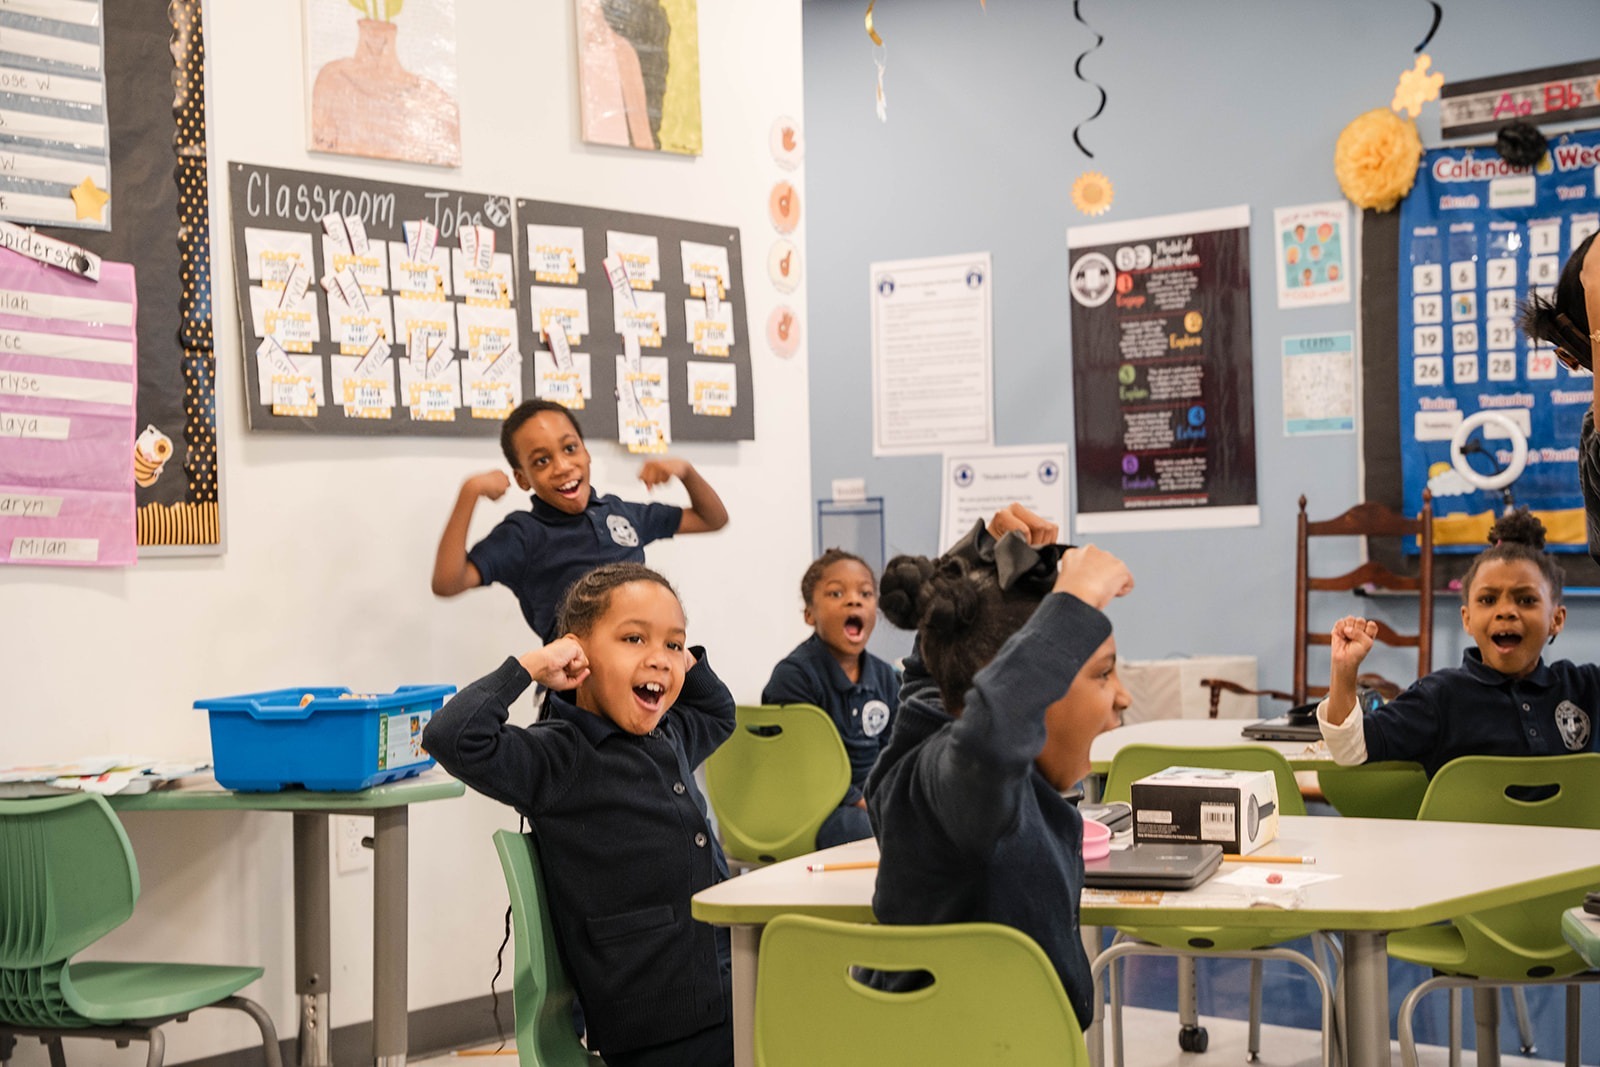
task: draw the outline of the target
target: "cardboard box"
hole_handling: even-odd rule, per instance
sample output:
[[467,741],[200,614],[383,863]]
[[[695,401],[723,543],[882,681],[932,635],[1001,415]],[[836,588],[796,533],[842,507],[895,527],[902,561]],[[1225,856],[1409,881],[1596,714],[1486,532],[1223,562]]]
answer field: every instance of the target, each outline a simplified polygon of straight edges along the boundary
[[1277,837],[1279,824],[1276,781],[1272,772],[1173,767],[1136,781],[1131,785],[1135,842],[1184,843],[1217,843],[1229,854],[1249,854]]
[[[1210,690],[1200,684],[1202,679],[1221,678],[1251,689],[1257,688],[1257,660],[1255,656],[1233,655],[1212,655],[1156,660],[1121,660],[1117,672],[1131,698],[1131,705],[1123,712],[1123,723],[1130,724],[1158,719],[1208,719],[1210,710]],[[1242,696],[1224,691],[1221,695],[1218,718],[1261,719],[1259,698]]]

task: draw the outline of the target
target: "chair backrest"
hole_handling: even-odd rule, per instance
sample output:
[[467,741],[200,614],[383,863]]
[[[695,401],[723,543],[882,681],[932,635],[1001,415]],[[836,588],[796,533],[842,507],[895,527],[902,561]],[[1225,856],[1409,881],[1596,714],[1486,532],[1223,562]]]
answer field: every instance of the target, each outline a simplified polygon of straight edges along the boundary
[[1330,766],[1317,769],[1318,783],[1325,801],[1345,817],[1408,819],[1416,819],[1429,783],[1424,769],[1417,763],[1384,761],[1350,766]]
[[[1418,623],[1416,634],[1401,634],[1379,620],[1377,640],[1391,646],[1417,649],[1418,663],[1416,678],[1430,673],[1434,598],[1433,567],[1433,512],[1430,491],[1424,490],[1421,510],[1417,518],[1408,518],[1385,506],[1369,502],[1360,503],[1331,520],[1311,521],[1306,514],[1307,497],[1300,496],[1297,532],[1294,669],[1292,694],[1297,705],[1326,694],[1326,686],[1308,684],[1308,646],[1332,644],[1327,627],[1312,628],[1309,621],[1309,593],[1325,591],[1351,591],[1365,587],[1417,593]],[[1420,552],[1419,573],[1415,576],[1403,576],[1370,559],[1351,571],[1334,576],[1314,577],[1309,574],[1309,538],[1328,536],[1418,538]]]
[[[1549,826],[1600,829],[1600,753],[1541,757],[1468,756],[1451,761],[1436,773],[1423,800],[1419,818],[1446,821]],[[1561,913],[1581,902],[1581,896],[1567,891],[1454,919],[1468,954],[1461,971],[1487,979],[1541,978],[1579,973],[1588,966],[1566,944],[1560,932]]]
[[139,893],[137,869],[126,834],[105,800],[98,795],[77,793],[50,797],[0,801],[0,1022],[29,1026],[73,1026],[85,1023],[65,1002],[60,981],[70,958],[130,918]]
[[735,732],[706,762],[707,795],[719,825],[725,851],[730,858],[748,862],[774,862],[814,851],[816,831],[844,797],[852,780],[849,759],[834,723],[824,711],[812,705],[793,704],[782,706],[738,706]]
[[[1052,964],[1034,941],[1012,927],[983,923],[924,926],[860,925],[798,915],[782,915],[766,927],[762,937],[755,1008],[756,1063],[761,1067],[862,1063],[1081,1065],[1089,1061],[1080,1025]],[[933,981],[911,992],[895,993],[870,987],[858,979],[856,968],[887,972],[927,971]]]
[[532,836],[504,830],[495,832],[493,838],[505,874],[513,916],[514,955],[513,984],[516,1046],[522,1067],[582,1067],[597,1062],[578,1041],[574,1031],[572,1009],[574,994],[558,953],[537,851]]
[[32,968],[68,959],[131,917],[139,892],[137,868],[126,834],[104,798],[93,794],[73,794],[48,797],[0,801],[0,969]]
[[1287,816],[1306,815],[1306,809],[1294,773],[1285,756],[1275,749],[1262,745],[1205,746],[1193,747],[1146,744],[1128,744],[1117,751],[1107,775],[1102,799],[1107,802],[1131,800],[1131,785],[1136,780],[1174,766],[1235,770],[1270,771],[1274,774],[1278,796],[1279,814]]

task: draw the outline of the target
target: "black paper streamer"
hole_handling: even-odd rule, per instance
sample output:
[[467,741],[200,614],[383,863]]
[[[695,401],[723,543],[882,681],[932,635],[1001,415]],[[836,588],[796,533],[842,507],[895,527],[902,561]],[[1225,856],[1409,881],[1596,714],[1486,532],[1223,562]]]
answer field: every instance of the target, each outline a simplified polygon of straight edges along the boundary
[[1426,35],[1423,39],[1414,49],[1414,53],[1420,54],[1433,38],[1442,20],[1442,9],[1440,4],[1434,0],[1428,0],[1433,10],[1432,22]]
[[1074,18],[1095,36],[1094,44],[1079,55],[1074,65],[1074,73],[1080,81],[1092,86],[1098,91],[1100,98],[1098,106],[1093,113],[1074,127],[1072,137],[1075,144],[1084,155],[1090,159],[1094,158],[1093,153],[1088,150],[1080,138],[1079,133],[1083,126],[1097,119],[1105,109],[1107,101],[1107,93],[1102,86],[1085,76],[1082,70],[1082,62],[1103,44],[1105,38],[1090,26],[1081,14],[1080,6],[1081,0],[1074,0],[1073,5]]

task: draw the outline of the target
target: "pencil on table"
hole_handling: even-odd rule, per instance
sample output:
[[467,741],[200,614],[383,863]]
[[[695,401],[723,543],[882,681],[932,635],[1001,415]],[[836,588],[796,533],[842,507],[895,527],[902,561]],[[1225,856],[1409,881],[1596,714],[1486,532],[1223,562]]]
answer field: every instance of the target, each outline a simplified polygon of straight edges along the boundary
[[878,867],[878,861],[857,861],[853,862],[844,862],[820,864],[807,864],[807,872],[817,872],[851,870],[874,869]]
[[1223,862],[1244,862],[1286,864],[1301,864],[1308,865],[1317,863],[1315,856],[1281,856],[1224,854]]

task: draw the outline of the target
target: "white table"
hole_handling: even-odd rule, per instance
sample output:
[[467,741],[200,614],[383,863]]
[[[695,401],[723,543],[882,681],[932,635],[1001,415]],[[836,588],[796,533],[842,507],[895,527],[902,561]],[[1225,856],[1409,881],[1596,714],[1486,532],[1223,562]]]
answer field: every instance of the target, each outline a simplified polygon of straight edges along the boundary
[[1284,755],[1295,770],[1314,770],[1334,764],[1324,743],[1261,741],[1244,738],[1240,730],[1258,720],[1246,719],[1162,719],[1122,726],[1099,735],[1092,744],[1090,753],[1091,769],[1097,774],[1105,774],[1117,752],[1124,746],[1137,743],[1192,747],[1209,747],[1246,744],[1272,748]]
[[[1317,856],[1316,871],[1341,877],[1303,889],[1291,923],[1344,934],[1348,1061],[1351,1067],[1373,1067],[1390,1062],[1386,934],[1542,895],[1600,885],[1600,831],[1537,827],[1315,817],[1284,817],[1274,854]],[[807,863],[874,860],[877,844],[869,839],[766,867],[700,892],[691,905],[696,918],[732,928],[736,1064],[752,1065],[755,980],[762,926],[779,914],[798,913],[856,922],[874,922],[871,906],[875,870],[807,873]],[[1285,926],[1285,910],[1250,906],[1212,882],[1186,894],[1169,894],[1166,903],[1085,903],[1080,916],[1085,925],[1226,925],[1267,928]]]

